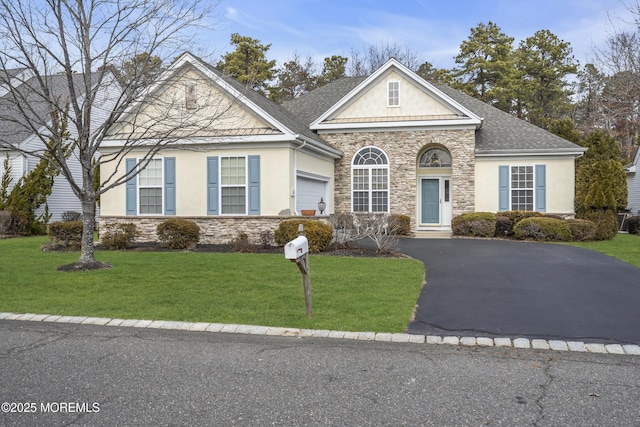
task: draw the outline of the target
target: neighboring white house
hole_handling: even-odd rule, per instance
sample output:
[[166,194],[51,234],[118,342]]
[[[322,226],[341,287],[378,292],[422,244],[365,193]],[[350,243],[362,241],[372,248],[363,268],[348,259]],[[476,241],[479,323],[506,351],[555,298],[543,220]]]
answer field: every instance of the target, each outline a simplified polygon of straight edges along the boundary
[[633,215],[638,216],[640,215],[640,175],[639,171],[640,161],[640,147],[636,152],[633,162],[625,167],[628,192],[628,200],[627,207]]
[[[5,158],[9,158],[12,181],[9,188],[9,192],[19,179],[34,169],[41,159],[31,153],[42,153],[43,145],[37,134],[30,129],[23,118],[24,112],[39,118],[48,118],[49,103],[39,101],[37,93],[26,97],[31,99],[28,108],[24,108],[22,112],[18,111],[9,89],[26,92],[32,87],[38,88],[36,80],[25,69],[8,70],[7,75],[1,77],[0,92],[0,177],[4,171],[3,167]],[[54,180],[52,193],[47,199],[48,212],[52,214],[51,221],[60,221],[63,213],[67,211],[81,212],[81,204],[63,175],[58,175]],[[106,80],[109,84],[103,84],[96,97],[92,119],[94,124],[93,128],[103,120],[118,96],[120,88],[111,75]],[[70,98],[66,75],[47,76],[49,90],[62,100]],[[73,155],[67,161],[75,179],[81,182],[82,173],[80,164]],[[82,82],[83,74],[74,74],[79,103],[85,102]],[[74,138],[77,134],[73,124],[69,122],[70,139]],[[37,210],[36,215],[42,214],[45,208],[44,204]],[[47,134],[43,125],[40,130],[43,134]]]
[[[316,209],[321,198],[327,205],[325,214],[340,212],[379,212],[409,215],[413,232],[434,233],[451,231],[451,217],[473,211],[533,210],[569,216],[574,215],[575,159],[584,153],[585,149],[446,86],[430,84],[393,58],[370,76],[343,78],[280,106],[249,89],[188,52],[173,63],[152,93],[137,109],[142,119],[159,114],[186,118],[211,117],[224,105],[224,114],[194,134],[177,135],[176,142],[161,151],[142,174],[103,195],[101,202],[101,222],[133,222],[141,226],[144,239],[154,239],[156,224],[171,216],[191,218],[201,226],[201,242],[225,242],[242,232],[256,238],[262,230],[274,230],[280,221],[305,209]],[[147,151],[142,146],[100,169],[103,176],[132,169]],[[123,123],[121,130],[113,132],[100,148],[103,154],[116,153],[134,129]],[[171,104],[173,113],[162,109]]]

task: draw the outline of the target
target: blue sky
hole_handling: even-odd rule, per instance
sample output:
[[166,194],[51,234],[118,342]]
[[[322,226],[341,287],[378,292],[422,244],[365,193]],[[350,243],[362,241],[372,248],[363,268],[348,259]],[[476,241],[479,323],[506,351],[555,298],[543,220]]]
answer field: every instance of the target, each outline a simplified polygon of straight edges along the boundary
[[442,0],[438,1],[422,0],[221,0],[210,23],[216,29],[206,32],[199,40],[200,46],[194,46],[194,51],[215,62],[226,52],[233,50],[229,43],[230,34],[237,33],[259,39],[263,43],[272,45],[267,55],[269,59],[276,59],[279,67],[297,53],[302,57],[311,56],[318,62],[331,55],[350,56],[352,50],[360,51],[369,45],[394,44],[410,47],[412,51],[420,54],[421,59],[441,68],[452,68],[461,42],[469,37],[471,27],[490,21],[496,23],[505,34],[515,38],[515,44],[544,28],[571,44],[575,58],[583,65],[592,59],[594,47],[602,47],[615,26],[621,28],[629,25],[632,17],[622,0]]

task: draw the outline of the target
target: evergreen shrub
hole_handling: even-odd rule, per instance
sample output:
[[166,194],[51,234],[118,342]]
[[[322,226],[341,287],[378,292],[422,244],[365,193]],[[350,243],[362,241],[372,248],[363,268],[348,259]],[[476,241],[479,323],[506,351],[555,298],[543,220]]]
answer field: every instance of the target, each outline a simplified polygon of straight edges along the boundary
[[554,218],[538,217],[526,218],[518,222],[514,227],[514,234],[515,238],[522,240],[549,241],[572,241],[572,235],[570,226],[563,220]]
[[157,226],[157,235],[164,246],[173,249],[187,249],[195,247],[199,241],[200,233],[200,228],[194,221],[177,218],[172,218],[164,221]]
[[136,237],[138,237],[140,233],[136,225],[132,223],[122,223],[118,224],[109,224],[104,227],[104,231],[101,233],[100,240],[101,244],[107,249],[114,250],[121,250],[130,248]]
[[54,222],[48,225],[48,233],[52,243],[55,245],[65,247],[72,250],[80,250],[81,246],[83,225],[82,221],[71,221],[67,222]]
[[305,233],[309,246],[309,251],[313,253],[324,251],[330,246],[333,238],[333,227],[320,221],[300,219],[282,221],[274,232],[274,240],[278,246],[283,246],[290,241],[298,237],[298,225],[303,224]]
[[476,212],[463,214],[452,219],[452,231],[454,235],[459,236],[482,237],[494,237],[496,228],[496,215],[488,212]]
[[572,237],[574,241],[587,241],[594,240],[596,233],[597,229],[596,224],[591,221],[580,219],[567,219],[566,222],[569,227],[571,231]]

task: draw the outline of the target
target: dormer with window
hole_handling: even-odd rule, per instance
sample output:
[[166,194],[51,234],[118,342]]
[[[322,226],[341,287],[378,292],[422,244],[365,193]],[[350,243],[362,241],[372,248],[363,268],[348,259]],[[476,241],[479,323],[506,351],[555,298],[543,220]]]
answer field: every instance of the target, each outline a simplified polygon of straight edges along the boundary
[[400,107],[400,82],[396,80],[392,81],[387,81],[387,107]]
[[193,110],[197,109],[196,82],[187,82],[185,89],[185,106],[187,110]]

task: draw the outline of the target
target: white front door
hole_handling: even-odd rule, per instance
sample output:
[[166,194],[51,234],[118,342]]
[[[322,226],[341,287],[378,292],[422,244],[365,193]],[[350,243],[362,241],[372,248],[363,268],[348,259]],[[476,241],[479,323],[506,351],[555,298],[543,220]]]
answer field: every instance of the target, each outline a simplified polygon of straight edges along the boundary
[[419,220],[421,227],[430,228],[450,228],[452,216],[451,177],[424,176],[419,179]]

